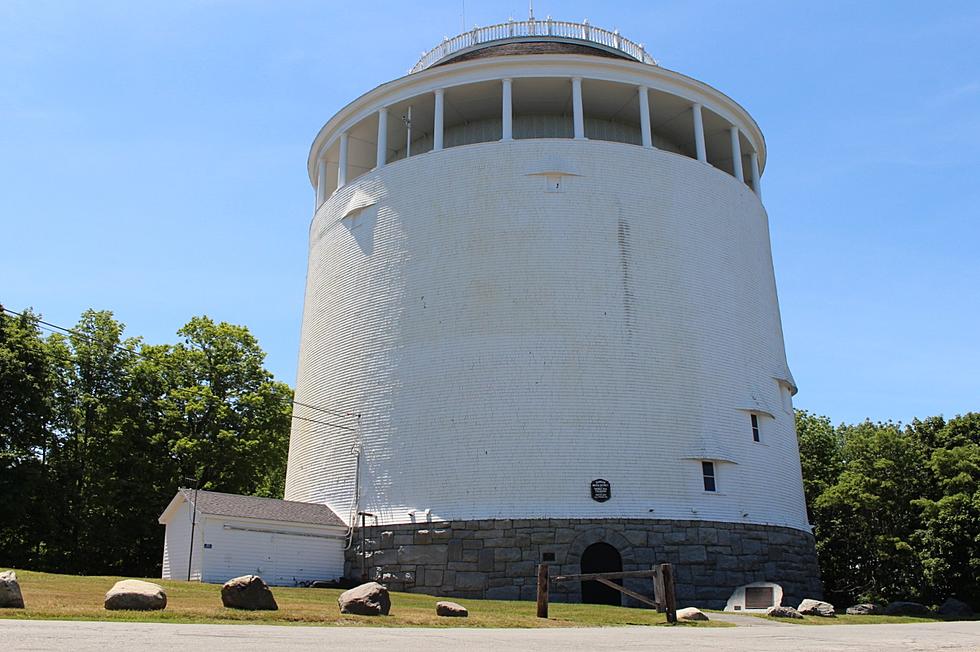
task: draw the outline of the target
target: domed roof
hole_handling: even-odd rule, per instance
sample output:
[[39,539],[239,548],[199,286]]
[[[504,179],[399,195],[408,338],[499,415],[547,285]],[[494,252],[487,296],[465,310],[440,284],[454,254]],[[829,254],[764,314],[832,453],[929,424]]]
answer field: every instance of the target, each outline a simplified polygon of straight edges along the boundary
[[476,48],[467,49],[447,56],[432,65],[434,67],[471,60],[493,57],[522,55],[545,54],[580,54],[632,60],[634,59],[623,52],[616,52],[587,43],[574,43],[567,40],[544,40],[548,37],[528,37],[508,41],[484,44]]
[[438,46],[424,53],[410,72],[414,73],[435,66],[475,59],[491,57],[534,54],[582,54],[632,60],[656,66],[656,61],[646,51],[643,45],[621,36],[617,30],[611,31],[589,25],[587,20],[580,23],[549,19],[537,21],[532,17],[525,21],[511,21],[486,27],[475,27],[471,30],[444,40]]

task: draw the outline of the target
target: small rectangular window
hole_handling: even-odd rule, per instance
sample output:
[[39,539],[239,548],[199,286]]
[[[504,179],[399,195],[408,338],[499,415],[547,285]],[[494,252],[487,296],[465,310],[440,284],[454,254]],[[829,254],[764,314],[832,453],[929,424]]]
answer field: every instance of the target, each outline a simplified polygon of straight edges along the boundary
[[753,441],[760,442],[760,433],[759,420],[758,415],[754,413],[750,415]]
[[542,552],[542,562],[554,562],[556,559],[556,554],[553,552]]
[[702,463],[702,467],[704,490],[710,492],[716,492],[716,484],[714,464],[713,462],[705,461]]

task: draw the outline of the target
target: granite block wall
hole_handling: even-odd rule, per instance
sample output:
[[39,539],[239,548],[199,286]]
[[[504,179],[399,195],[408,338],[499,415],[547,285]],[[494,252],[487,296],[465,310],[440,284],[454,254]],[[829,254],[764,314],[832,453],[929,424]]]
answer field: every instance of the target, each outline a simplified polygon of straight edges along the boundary
[[[365,528],[364,567],[369,579],[380,581],[395,590],[464,598],[534,600],[536,568],[548,554],[551,576],[581,573],[580,562],[583,551],[593,543],[604,542],[615,547],[621,555],[623,570],[642,570],[664,562],[673,564],[679,605],[722,609],[735,587],[755,581],[773,581],[784,587],[784,604],[796,604],[803,599],[822,597],[813,536],[792,528],[737,523],[654,519],[490,519],[480,520],[389,525]],[[575,582],[553,584],[550,599],[557,602],[580,602],[582,586]],[[361,532],[356,530],[354,543],[347,553],[347,577],[361,576]],[[645,578],[628,578],[625,587],[652,596],[652,581]],[[640,606],[638,602],[625,597],[625,606]]]

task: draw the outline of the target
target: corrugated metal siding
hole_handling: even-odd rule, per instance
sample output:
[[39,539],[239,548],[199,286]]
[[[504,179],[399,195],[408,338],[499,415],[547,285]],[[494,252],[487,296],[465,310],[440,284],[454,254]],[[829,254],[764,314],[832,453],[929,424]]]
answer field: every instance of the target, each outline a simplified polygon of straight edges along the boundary
[[213,517],[207,517],[204,542],[212,547],[203,550],[205,566],[204,582],[223,583],[231,578],[249,574],[259,575],[270,585],[293,586],[300,582],[321,579],[333,579],[343,576],[343,539],[327,537],[341,536],[344,530],[297,526],[279,522]]
[[[458,147],[413,157],[361,176],[324,203],[313,221],[296,400],[363,413],[362,509],[378,514],[381,523],[410,521],[411,511],[430,509],[433,519],[569,517],[701,519],[783,525],[808,530],[791,404],[777,410],[763,443],[753,443],[746,406],[781,406],[779,379],[788,379],[765,210],[747,185],[711,166],[671,153],[609,142],[558,140],[525,140]],[[291,436],[286,499],[325,503],[346,520],[354,492],[353,434],[295,419]],[[729,459],[718,464],[718,493],[703,492],[698,450]],[[378,201],[357,220],[339,218],[355,191]],[[545,169],[575,170],[558,193],[545,192],[546,179],[530,174]],[[598,477],[612,482],[612,499],[601,504],[590,499],[589,483]]]

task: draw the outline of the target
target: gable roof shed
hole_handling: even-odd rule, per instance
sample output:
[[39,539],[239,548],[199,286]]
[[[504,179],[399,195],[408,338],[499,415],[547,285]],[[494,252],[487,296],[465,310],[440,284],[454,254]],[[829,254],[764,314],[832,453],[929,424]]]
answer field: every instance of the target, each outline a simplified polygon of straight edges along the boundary
[[[328,506],[318,504],[200,490],[197,493],[197,510],[199,514],[233,517],[250,518],[325,526],[348,527]],[[195,500],[195,489],[180,488],[174,498],[158,519],[161,524],[166,524],[179,504],[184,500],[194,506]]]

